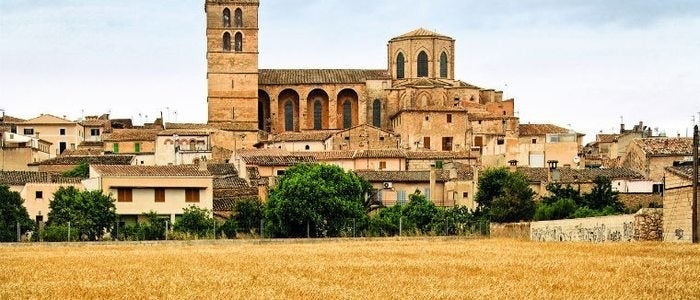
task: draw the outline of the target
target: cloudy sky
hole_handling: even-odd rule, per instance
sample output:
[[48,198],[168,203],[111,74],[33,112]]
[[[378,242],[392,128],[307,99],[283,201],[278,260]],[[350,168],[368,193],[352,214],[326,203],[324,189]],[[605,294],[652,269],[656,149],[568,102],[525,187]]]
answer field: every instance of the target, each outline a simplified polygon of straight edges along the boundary
[[[541,0],[510,1],[423,0],[260,0],[260,68],[386,68],[386,41],[420,26],[456,38],[456,78],[482,87],[503,90],[507,98],[514,98],[521,123],[553,123],[585,133],[590,141],[598,131],[610,132],[618,130],[621,117],[628,126],[641,121],[668,134],[684,136],[693,123],[700,121],[700,1],[617,1],[599,0],[577,1]],[[162,111],[173,122],[206,122],[206,72],[203,0],[130,0],[108,1],[66,0],[1,0],[0,5],[0,108],[10,115],[27,118],[46,112],[71,118],[110,112],[115,117],[132,117],[137,122],[150,121]]]

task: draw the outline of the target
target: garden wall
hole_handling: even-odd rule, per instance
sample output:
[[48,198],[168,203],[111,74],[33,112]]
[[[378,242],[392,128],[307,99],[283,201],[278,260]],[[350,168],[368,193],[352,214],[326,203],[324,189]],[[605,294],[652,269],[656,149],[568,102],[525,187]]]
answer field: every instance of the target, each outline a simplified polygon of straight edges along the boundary
[[530,239],[534,241],[575,241],[598,242],[620,242],[639,241],[660,240],[662,236],[662,209],[642,209],[634,214],[587,218],[532,222],[530,225]]

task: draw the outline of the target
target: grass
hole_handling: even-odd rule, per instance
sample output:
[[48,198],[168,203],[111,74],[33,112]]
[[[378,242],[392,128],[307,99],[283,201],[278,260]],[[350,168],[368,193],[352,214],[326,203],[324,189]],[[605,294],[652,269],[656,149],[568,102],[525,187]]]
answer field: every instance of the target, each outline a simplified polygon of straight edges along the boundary
[[0,299],[31,298],[71,299],[80,298],[135,298],[139,299],[172,298],[186,299],[199,298],[368,298],[378,299],[399,298],[514,298],[683,299],[700,297],[700,245],[682,245],[655,243],[597,244],[575,243],[538,243],[519,240],[495,239],[472,240],[462,239],[421,238],[417,239],[343,240],[309,242],[289,241],[258,243],[248,241],[99,244],[43,244],[0,246]]

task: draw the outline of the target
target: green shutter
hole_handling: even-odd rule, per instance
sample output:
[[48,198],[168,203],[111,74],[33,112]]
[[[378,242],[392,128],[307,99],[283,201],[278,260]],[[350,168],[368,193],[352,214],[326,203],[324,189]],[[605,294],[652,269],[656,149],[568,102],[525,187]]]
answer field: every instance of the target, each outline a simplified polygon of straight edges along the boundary
[[117,143],[113,143],[113,153],[119,153],[119,144]]

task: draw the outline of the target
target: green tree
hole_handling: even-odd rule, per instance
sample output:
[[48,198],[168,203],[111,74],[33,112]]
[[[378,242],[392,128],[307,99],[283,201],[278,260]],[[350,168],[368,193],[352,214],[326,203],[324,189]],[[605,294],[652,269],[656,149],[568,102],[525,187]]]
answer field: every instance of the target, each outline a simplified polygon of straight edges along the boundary
[[313,237],[340,236],[348,220],[355,219],[364,223],[366,216],[364,200],[370,189],[366,181],[353,173],[345,171],[338,166],[321,164],[298,164],[288,169],[276,187],[270,191],[270,197],[265,211],[266,229],[272,235],[278,237],[304,237],[308,234]]
[[211,210],[201,208],[193,205],[183,209],[183,215],[178,219],[176,221],[174,225],[174,230],[199,237],[205,237],[210,234],[213,234],[214,227],[216,224],[214,219],[211,215]]
[[573,200],[576,205],[584,205],[582,196],[579,189],[574,189],[570,184],[564,185],[555,182],[547,185],[546,189],[550,193],[548,196],[542,197],[542,202],[547,204],[551,204],[558,201],[562,199],[568,199]]
[[612,184],[609,178],[601,176],[597,176],[593,182],[595,184],[590,193],[584,194],[583,199],[586,206],[594,210],[601,210],[607,207],[615,211],[620,212],[624,211],[624,205],[619,200],[618,193],[612,190]]
[[10,191],[8,186],[4,185],[0,185],[0,242],[12,242],[17,241],[17,225],[19,222],[21,235],[33,229],[33,223],[28,214],[26,209],[23,205],[23,201],[19,193]]
[[260,223],[263,218],[264,210],[264,205],[256,198],[246,198],[248,199],[243,199],[235,203],[234,208],[234,214],[233,218],[237,225],[238,230],[247,233],[251,233],[259,231]]
[[426,196],[421,194],[420,190],[416,190],[415,192],[409,195],[409,202],[403,209],[403,214],[406,218],[407,223],[418,232],[423,233],[431,232],[433,223],[435,219],[441,219],[442,215],[440,210],[432,202],[428,200]]
[[89,176],[89,165],[86,161],[81,161],[77,166],[70,170],[63,173],[62,174],[63,177],[86,178],[90,177]]
[[67,225],[70,221],[71,228],[80,234],[80,239],[95,240],[101,239],[106,231],[110,229],[117,219],[115,204],[115,200],[109,195],[105,195],[100,191],[80,191],[72,187],[60,187],[54,195],[54,200],[49,204],[50,210],[48,217],[47,226],[62,226]]
[[572,217],[574,213],[578,208],[578,206],[574,200],[566,198],[560,198],[553,203],[542,202],[538,203],[536,207],[533,219],[537,221],[542,220],[554,220],[570,218]]
[[479,179],[478,189],[475,200],[478,205],[478,211],[480,215],[487,216],[494,222],[514,222],[526,220],[531,220],[534,213],[535,207],[533,198],[535,193],[530,189],[528,180],[522,173],[516,172],[510,172],[504,168],[498,168],[496,169],[487,169]]

